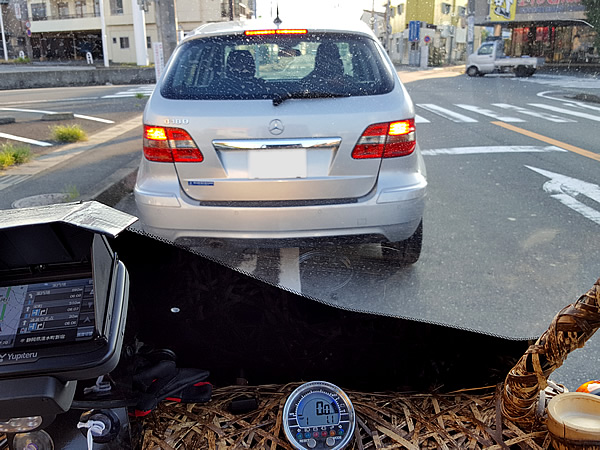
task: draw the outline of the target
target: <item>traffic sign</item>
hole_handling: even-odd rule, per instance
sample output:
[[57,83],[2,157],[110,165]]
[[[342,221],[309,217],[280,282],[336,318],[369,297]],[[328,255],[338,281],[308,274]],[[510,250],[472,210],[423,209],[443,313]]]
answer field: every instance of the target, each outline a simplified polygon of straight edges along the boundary
[[427,45],[431,40],[431,39],[429,35],[428,35],[424,37],[424,41]]
[[30,37],[31,37],[32,33],[30,29],[27,29],[26,32],[27,36]]
[[410,21],[409,24],[409,42],[418,42],[420,39],[420,34],[421,22],[419,21]]
[[26,21],[25,23],[25,27],[28,28],[32,27],[31,26],[31,25],[30,21]]

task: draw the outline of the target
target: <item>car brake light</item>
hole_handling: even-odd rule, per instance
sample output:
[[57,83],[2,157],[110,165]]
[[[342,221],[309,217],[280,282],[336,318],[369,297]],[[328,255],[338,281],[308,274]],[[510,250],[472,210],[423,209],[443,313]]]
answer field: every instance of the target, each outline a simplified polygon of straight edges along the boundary
[[158,162],[203,162],[203,155],[187,131],[178,128],[162,127],[156,127],[144,125],[143,150],[145,158],[151,161]]
[[245,36],[276,35],[274,34],[281,35],[289,35],[306,34],[308,30],[304,29],[268,29],[266,30],[251,30],[245,31]]
[[405,156],[410,154],[416,149],[416,143],[414,119],[407,119],[407,120],[385,123],[381,123],[370,125],[363,133],[352,151],[352,158],[357,159],[380,158],[391,158]]

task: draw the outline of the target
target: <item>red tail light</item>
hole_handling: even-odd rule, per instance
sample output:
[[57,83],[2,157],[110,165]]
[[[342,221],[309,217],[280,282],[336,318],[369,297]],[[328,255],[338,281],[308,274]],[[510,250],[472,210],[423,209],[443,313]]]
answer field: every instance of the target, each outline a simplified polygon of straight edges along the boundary
[[203,162],[203,155],[189,134],[184,129],[165,127],[157,127],[144,125],[143,150],[145,158],[151,161],[160,162]]
[[363,133],[353,150],[352,157],[356,159],[381,158],[391,158],[405,156],[410,154],[416,149],[416,143],[414,119],[407,119],[407,120],[385,123],[374,124],[369,126]]

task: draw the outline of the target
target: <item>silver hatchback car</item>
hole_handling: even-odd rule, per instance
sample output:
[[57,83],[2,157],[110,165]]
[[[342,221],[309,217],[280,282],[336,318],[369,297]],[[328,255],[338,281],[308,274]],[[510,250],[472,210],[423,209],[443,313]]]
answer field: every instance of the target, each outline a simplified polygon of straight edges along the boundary
[[385,258],[404,264],[416,262],[421,252],[423,214],[427,182],[424,163],[416,140],[413,104],[379,41],[362,21],[354,26],[314,26],[249,22],[206,24],[178,45],[144,111],[143,155],[135,188],[135,198],[146,232],[172,240],[202,238],[239,239],[293,246],[295,242],[322,240],[339,243],[380,243]]

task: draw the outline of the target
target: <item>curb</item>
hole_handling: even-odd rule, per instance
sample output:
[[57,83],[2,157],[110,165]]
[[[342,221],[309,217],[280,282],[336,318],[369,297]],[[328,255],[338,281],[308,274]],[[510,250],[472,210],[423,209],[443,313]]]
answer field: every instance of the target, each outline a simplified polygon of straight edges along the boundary
[[122,199],[133,191],[137,177],[138,167],[132,170],[129,167],[129,171],[126,175],[114,182],[109,181],[107,186],[95,194],[91,196],[91,200],[99,202],[111,207],[116,206]]

